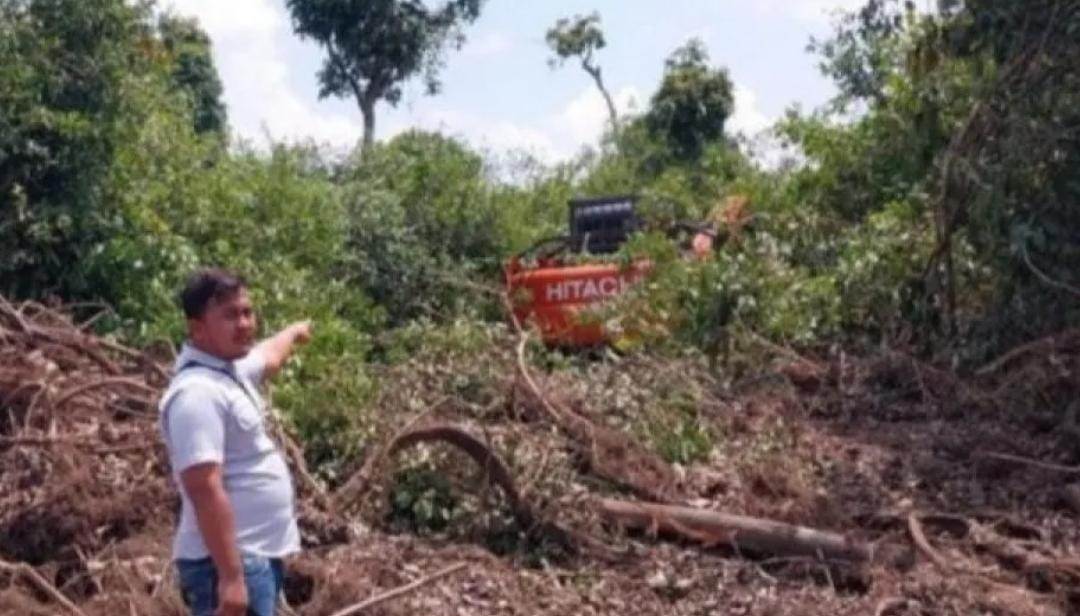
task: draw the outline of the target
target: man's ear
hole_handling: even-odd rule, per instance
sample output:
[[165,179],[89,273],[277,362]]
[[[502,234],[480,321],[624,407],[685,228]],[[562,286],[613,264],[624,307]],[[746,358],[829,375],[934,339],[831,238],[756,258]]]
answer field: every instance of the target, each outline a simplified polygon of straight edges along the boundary
[[187,318],[187,329],[189,340],[198,341],[201,339],[203,332],[203,324],[201,319],[195,318]]

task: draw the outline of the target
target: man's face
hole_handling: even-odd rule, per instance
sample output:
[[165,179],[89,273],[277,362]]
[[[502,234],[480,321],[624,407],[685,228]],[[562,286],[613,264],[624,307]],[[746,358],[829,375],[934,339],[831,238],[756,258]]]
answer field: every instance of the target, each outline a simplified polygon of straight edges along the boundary
[[257,322],[249,295],[246,289],[241,288],[236,292],[223,298],[211,300],[201,317],[188,320],[189,336],[196,346],[205,351],[224,360],[234,360],[243,357],[250,351],[255,339]]

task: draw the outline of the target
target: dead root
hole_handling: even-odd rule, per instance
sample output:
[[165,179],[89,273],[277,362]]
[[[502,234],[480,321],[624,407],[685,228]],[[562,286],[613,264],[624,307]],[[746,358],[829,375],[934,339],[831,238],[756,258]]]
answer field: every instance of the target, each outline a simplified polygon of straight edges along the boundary
[[335,612],[331,616],[352,616],[372,607],[413,591],[422,586],[449,575],[467,567],[469,563],[457,563],[410,583],[380,594]]
[[482,470],[487,482],[501,490],[517,523],[526,533],[544,537],[569,550],[577,550],[584,546],[602,554],[610,552],[599,542],[584,535],[566,529],[542,517],[522,498],[511,473],[505,464],[489,446],[460,426],[442,424],[423,426],[408,429],[397,435],[385,449],[368,461],[365,465],[335,496],[335,507],[340,511],[344,511],[366,491],[379,466],[398,453],[410,447],[423,443],[446,443],[467,454]]
[[944,572],[948,573],[953,569],[949,562],[931,546],[922,529],[922,526],[917,516],[913,513],[908,515],[907,519],[908,529],[912,540],[921,553],[923,554]]

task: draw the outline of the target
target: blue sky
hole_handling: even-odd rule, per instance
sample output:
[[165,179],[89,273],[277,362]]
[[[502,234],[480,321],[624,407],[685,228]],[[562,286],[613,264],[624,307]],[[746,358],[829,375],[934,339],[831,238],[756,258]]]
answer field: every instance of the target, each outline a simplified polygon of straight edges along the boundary
[[[736,112],[729,127],[752,137],[796,103],[808,109],[827,101],[834,89],[816,68],[816,59],[805,51],[811,36],[827,36],[835,10],[859,7],[863,0],[758,0],[752,3],[729,0],[643,0],[547,1],[487,0],[481,18],[467,30],[468,42],[461,50],[449,53],[442,76],[443,92],[437,97],[425,97],[419,84],[407,85],[405,97],[395,110],[382,103],[377,112],[377,138],[384,139],[412,127],[441,130],[498,153],[521,148],[549,161],[563,159],[597,140],[607,118],[604,105],[587,75],[572,63],[552,71],[542,35],[560,17],[599,11],[609,44],[598,56],[606,82],[621,110],[641,109],[658,84],[667,55],[691,37],[703,39],[714,64],[727,67],[736,86]],[[361,117],[352,100],[318,100],[315,74],[323,54],[315,43],[300,41],[293,33],[283,0],[163,0],[175,13],[197,17],[211,36],[233,129],[238,136],[262,145],[268,137],[287,140],[310,139],[343,151],[353,146],[362,134]]]

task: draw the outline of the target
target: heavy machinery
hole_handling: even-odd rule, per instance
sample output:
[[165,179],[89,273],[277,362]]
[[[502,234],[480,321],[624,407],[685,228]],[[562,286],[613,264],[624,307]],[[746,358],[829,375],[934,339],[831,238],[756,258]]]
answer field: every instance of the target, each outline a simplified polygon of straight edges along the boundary
[[[575,348],[587,348],[610,342],[610,336],[597,316],[601,306],[641,281],[650,271],[651,263],[642,259],[628,264],[604,256],[616,253],[633,233],[644,228],[636,210],[637,198],[630,194],[592,198],[572,199],[569,204],[569,235],[545,239],[509,260],[504,269],[505,281],[512,304],[513,316],[519,323],[536,325],[545,344]],[[699,257],[711,252],[715,233],[705,225],[681,224],[668,231],[689,233],[691,251]]]

